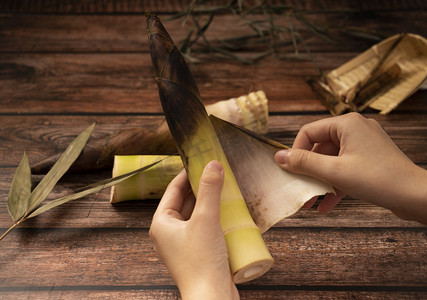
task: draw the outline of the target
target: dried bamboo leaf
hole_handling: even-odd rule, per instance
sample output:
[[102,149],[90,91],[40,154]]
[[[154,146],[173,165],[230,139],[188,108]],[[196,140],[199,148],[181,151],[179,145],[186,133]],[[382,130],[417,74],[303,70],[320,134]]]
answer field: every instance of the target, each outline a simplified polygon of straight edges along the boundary
[[205,33],[209,27],[215,15],[214,14],[210,14],[208,19],[203,26],[200,26],[197,19],[194,19],[194,22],[198,29],[197,33],[195,37],[189,46],[190,47],[194,44],[201,38],[203,38],[204,39],[206,43],[208,43],[205,37]]
[[40,182],[30,195],[29,203],[28,212],[31,212],[35,209],[44,201],[55,185],[70,167],[80,154],[83,149],[93,130],[95,124],[93,124],[86,129],[70,144],[62,155],[52,168]]
[[133,171],[129,172],[113,178],[101,181],[86,187],[82,191],[53,200],[37,209],[28,216],[29,219],[36,216],[53,208],[65,203],[96,193],[104,189],[120,183],[154,166],[164,160],[164,157],[150,164]]
[[[8,206],[9,212],[12,212],[12,218],[14,219],[14,223],[5,233],[0,236],[0,241],[22,222],[51,208],[45,207],[39,210],[37,214],[33,213],[37,208],[45,199],[58,181],[65,173],[80,154],[85,146],[90,136],[95,124],[92,124],[77,137],[68,147],[48,173],[40,182],[34,190],[30,194],[31,186],[31,171],[28,160],[25,153],[23,159],[18,167],[17,173],[25,175],[19,175],[19,179],[12,183],[11,191],[9,195]],[[59,201],[52,206],[53,207],[57,206],[63,203]],[[16,190],[16,186],[22,184],[20,190]],[[20,201],[19,208],[15,205],[19,205],[15,201]],[[17,200],[16,196],[20,199],[24,200]],[[25,211],[23,211],[25,206]]]
[[8,196],[8,211],[14,222],[16,222],[23,217],[27,210],[29,205],[29,200],[31,192],[31,171],[29,162],[27,154],[24,151],[24,155],[16,171],[12,181]]
[[240,127],[234,125],[211,115],[210,118],[229,162],[253,219],[263,233],[277,222],[297,212],[305,202],[316,196],[335,192],[331,186],[321,181],[311,177],[291,173],[280,168],[274,160],[274,156],[277,151],[287,147],[277,142]]
[[309,22],[304,16],[304,14],[299,13],[295,13],[294,15],[296,19],[297,20],[303,25],[304,25],[320,38],[327,41],[331,42],[335,42],[338,40],[327,31],[328,30]]

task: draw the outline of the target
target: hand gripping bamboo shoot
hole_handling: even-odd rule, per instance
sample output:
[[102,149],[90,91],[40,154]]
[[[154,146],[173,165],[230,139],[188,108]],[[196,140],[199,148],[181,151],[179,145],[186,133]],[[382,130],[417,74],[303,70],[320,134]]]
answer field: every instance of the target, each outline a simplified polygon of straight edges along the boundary
[[201,100],[198,89],[191,73],[182,56],[158,18],[154,16],[147,16],[147,24],[153,65],[156,72],[160,98],[167,122],[188,175],[193,192],[197,196],[199,181],[205,166],[210,160],[218,160],[224,167],[224,185],[220,200],[221,212],[221,222],[228,250],[230,266],[234,281],[239,283],[251,280],[264,274],[273,264],[273,260],[261,236],[260,230],[255,224],[251,217],[232,171]]

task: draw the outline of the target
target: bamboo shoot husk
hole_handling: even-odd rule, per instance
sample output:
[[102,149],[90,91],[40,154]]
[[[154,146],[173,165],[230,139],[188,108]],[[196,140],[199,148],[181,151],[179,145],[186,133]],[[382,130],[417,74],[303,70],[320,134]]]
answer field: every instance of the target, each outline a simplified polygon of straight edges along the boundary
[[[387,80],[373,92],[366,100],[371,108],[379,110],[381,114],[387,114],[418,89],[427,78],[427,40],[419,35],[411,34],[395,35],[379,43],[338,68],[328,73],[326,77],[329,86],[333,93],[344,100],[345,98],[372,75],[372,74],[380,64],[380,70],[374,73],[386,72],[395,64],[400,70],[398,77]],[[352,110],[362,111],[366,105]]]
[[[118,133],[107,138],[96,139],[89,142],[79,157],[68,172],[92,172],[98,170],[109,169],[113,168],[114,156],[118,155],[153,154],[175,154],[177,151],[168,127],[164,119],[163,121],[153,128],[149,129],[145,128],[135,128],[123,130]],[[264,135],[268,130],[268,100],[264,92],[261,90],[244,95],[226,100],[219,101],[212,104],[206,105],[207,111],[221,118]],[[33,174],[46,174],[59,158],[61,154],[56,154],[45,159],[35,164],[31,169]]]
[[331,186],[317,179],[303,175],[299,175],[283,170],[275,161],[274,157],[276,152],[287,147],[277,142],[261,136],[255,133],[233,125],[211,115],[211,119],[220,141],[240,188],[252,217],[262,233],[279,221],[294,214],[309,200],[315,196],[335,192]]
[[273,265],[273,260],[263,240],[259,229],[252,220],[232,171],[203,104],[194,78],[183,57],[158,18],[152,15],[147,15],[147,25],[150,50],[161,102],[165,117],[186,171],[193,191],[197,198],[200,177],[207,163],[213,160],[218,160],[224,168],[224,185],[220,196],[221,224],[224,234],[227,247],[231,273],[235,282],[239,283],[251,280],[264,274]]

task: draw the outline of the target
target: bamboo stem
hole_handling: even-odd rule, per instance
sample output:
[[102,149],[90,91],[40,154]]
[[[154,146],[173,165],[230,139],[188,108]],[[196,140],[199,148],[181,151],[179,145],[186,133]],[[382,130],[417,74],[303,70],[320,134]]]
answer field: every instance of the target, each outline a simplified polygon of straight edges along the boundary
[[4,239],[2,238],[4,238],[15,228],[22,222],[26,219],[23,218],[22,219],[15,223],[4,233],[0,236],[0,241]]

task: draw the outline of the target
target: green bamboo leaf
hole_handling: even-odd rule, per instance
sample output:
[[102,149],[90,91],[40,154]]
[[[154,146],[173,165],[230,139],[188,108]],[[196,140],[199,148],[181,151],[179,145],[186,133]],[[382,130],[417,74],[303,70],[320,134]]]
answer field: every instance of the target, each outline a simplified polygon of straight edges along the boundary
[[29,203],[28,213],[30,213],[34,210],[44,201],[55,185],[70,167],[73,163],[78,157],[85,146],[87,141],[88,140],[95,125],[96,124],[92,124],[79,135],[68,147],[51,169],[41,181],[33,191],[30,196]]
[[139,173],[148,169],[159,163],[165,159],[164,158],[150,164],[128,173],[126,173],[116,177],[98,182],[94,184],[88,186],[83,190],[77,193],[69,195],[53,200],[37,209],[27,217],[31,218],[36,216],[51,209],[67,202],[81,198],[98,192],[104,189],[120,183]]
[[29,205],[29,200],[31,192],[31,170],[27,154],[24,151],[24,155],[16,171],[12,181],[8,196],[8,211],[14,222],[16,222],[23,217],[27,210]]

